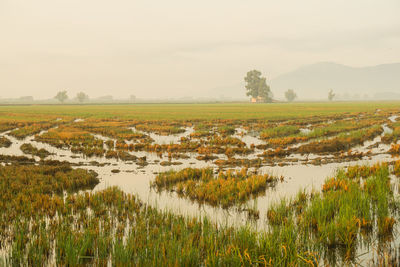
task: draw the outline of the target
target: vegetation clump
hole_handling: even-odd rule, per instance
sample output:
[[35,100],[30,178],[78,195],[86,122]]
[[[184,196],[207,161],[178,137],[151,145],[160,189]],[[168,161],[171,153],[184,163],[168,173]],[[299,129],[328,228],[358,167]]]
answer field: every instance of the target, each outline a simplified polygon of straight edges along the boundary
[[39,158],[43,159],[47,157],[52,154],[50,152],[43,148],[39,149],[32,145],[28,143],[25,143],[20,146],[21,151],[26,154],[30,154],[31,155],[41,157]]
[[387,133],[382,137],[382,141],[387,144],[393,143],[397,143],[397,142],[400,138],[400,123],[398,122],[394,123],[393,122],[390,126],[392,127],[392,131],[391,133]]
[[135,129],[146,132],[154,132],[163,135],[177,134],[185,132],[185,129],[179,127],[179,126],[172,124],[167,123],[163,122],[165,123],[144,123],[135,125]]
[[0,124],[0,133],[6,132],[7,131],[12,130],[19,127],[23,125],[23,123],[18,123],[14,121],[1,121]]
[[233,126],[225,125],[218,128],[218,129],[221,134],[226,135],[233,135],[235,132],[235,128]]
[[89,157],[94,156],[103,156],[105,152],[104,147],[104,142],[101,140],[94,137],[94,136],[87,132],[71,126],[62,126],[51,130],[40,135],[36,135],[35,138],[36,141],[45,143],[49,144],[58,148],[66,148],[70,149],[74,153],[81,153]]
[[400,204],[395,201],[390,185],[389,169],[387,164],[377,164],[372,166],[354,166],[338,172],[335,177],[327,179],[323,185],[321,193],[315,192],[308,194],[300,191],[297,197],[289,201],[284,199],[271,207],[267,214],[268,221],[271,226],[278,229],[282,232],[289,228],[294,227],[298,239],[303,239],[315,244],[314,250],[336,262],[340,258],[345,262],[351,262],[355,257],[357,248],[365,242],[369,242],[374,234],[382,244],[393,237],[393,227],[397,220],[393,217]]
[[310,143],[302,145],[296,149],[296,152],[301,154],[310,153],[325,153],[332,152],[347,151],[352,147],[356,145],[361,145],[367,140],[371,140],[376,137],[380,135],[383,131],[380,125],[379,125],[366,129],[358,130],[350,132],[340,134],[334,138],[326,139],[319,141],[314,141]]
[[400,144],[391,144],[391,146],[388,152],[395,155],[399,155],[400,153]]
[[0,148],[4,147],[7,148],[11,146],[12,142],[7,138],[3,136],[1,136],[0,139]]
[[39,165],[17,165],[12,165],[0,166],[0,218],[3,223],[8,223],[13,219],[23,216],[34,216],[49,212],[48,208],[53,208],[52,213],[56,212],[56,206],[48,207],[52,203],[47,201],[53,197],[60,198],[53,195],[56,194],[60,195],[64,192],[74,192],[81,189],[89,188],[93,188],[99,181],[95,172],[82,169],[73,169],[67,164],[47,165],[43,164]]
[[113,138],[117,140],[135,140],[135,141],[139,140],[143,142],[147,142],[151,141],[149,136],[143,133],[131,130],[130,126],[133,122],[128,121],[112,120],[106,120],[92,119],[83,123],[75,123],[73,126],[80,129],[94,134],[98,134],[106,137]]
[[186,168],[180,171],[169,171],[158,174],[154,181],[151,185],[159,190],[176,191],[180,196],[187,197],[200,203],[206,203],[215,206],[221,206],[225,209],[236,204],[240,204],[245,202],[251,198],[263,193],[269,187],[273,187],[279,178],[266,174],[262,174],[251,173],[245,168],[239,171],[231,171],[221,172],[215,177],[211,168],[199,169]]
[[0,162],[4,163],[21,164],[31,164],[35,163],[35,159],[26,157],[27,156],[20,156],[6,155],[0,154]]
[[262,139],[266,139],[278,137],[283,137],[299,133],[300,132],[300,128],[296,126],[286,125],[288,126],[278,126],[273,128],[265,129],[260,135],[260,136]]
[[23,139],[27,137],[28,136],[37,134],[44,130],[47,130],[55,126],[55,123],[43,122],[41,123],[32,123],[28,125],[11,131],[9,134],[10,135],[18,139]]

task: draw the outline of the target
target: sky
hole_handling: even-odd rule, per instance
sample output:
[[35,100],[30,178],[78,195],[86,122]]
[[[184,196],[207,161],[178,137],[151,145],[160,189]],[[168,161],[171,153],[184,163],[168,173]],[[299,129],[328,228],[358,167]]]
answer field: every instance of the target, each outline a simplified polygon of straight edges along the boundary
[[400,0],[394,0],[329,0],[278,1],[262,0],[171,0],[165,1],[107,0],[0,0],[0,98],[15,97],[30,95],[36,98],[52,98],[59,90],[68,90],[70,97],[83,90],[92,97],[112,95],[118,98],[126,98],[133,94],[140,98],[196,97],[211,96],[217,88],[232,86],[242,82],[246,72],[252,69],[259,69],[269,80],[307,64],[326,61],[357,67],[400,62]]

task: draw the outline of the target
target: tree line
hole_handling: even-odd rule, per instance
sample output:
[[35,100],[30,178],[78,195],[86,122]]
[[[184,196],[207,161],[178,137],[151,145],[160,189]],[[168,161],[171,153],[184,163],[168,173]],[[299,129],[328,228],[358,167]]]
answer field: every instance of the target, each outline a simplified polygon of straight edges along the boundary
[[[66,90],[62,90],[64,91],[59,91],[54,98],[63,103],[69,98]],[[80,103],[87,102],[89,100],[89,96],[85,93],[83,92],[79,92],[78,94],[77,92],[76,98]]]
[[[63,103],[69,99],[68,92],[65,90],[61,90],[63,91],[59,91],[54,98],[55,99],[57,100],[61,103]],[[82,92],[78,92],[75,97],[76,100],[81,103],[84,103],[89,101],[89,97],[86,93]],[[135,102],[136,100],[136,96],[134,95],[130,95],[130,98],[129,98],[131,102]],[[113,98],[110,94],[110,96],[101,97],[105,100],[113,100]]]

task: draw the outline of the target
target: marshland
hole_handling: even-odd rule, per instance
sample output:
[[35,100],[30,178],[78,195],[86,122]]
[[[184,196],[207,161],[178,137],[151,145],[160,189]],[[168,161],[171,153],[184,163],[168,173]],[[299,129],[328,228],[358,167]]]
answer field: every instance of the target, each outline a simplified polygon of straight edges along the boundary
[[334,103],[248,104],[174,104],[122,105],[0,106],[0,265],[12,266],[75,265],[115,266],[136,265],[270,266],[365,265],[397,266],[400,261],[400,186],[399,130],[400,102]]
[[43,0],[28,1],[0,0],[0,266],[146,266],[314,266],[400,266],[400,0],[275,1],[269,0],[239,1],[226,0],[182,1],[71,0],[65,1]]

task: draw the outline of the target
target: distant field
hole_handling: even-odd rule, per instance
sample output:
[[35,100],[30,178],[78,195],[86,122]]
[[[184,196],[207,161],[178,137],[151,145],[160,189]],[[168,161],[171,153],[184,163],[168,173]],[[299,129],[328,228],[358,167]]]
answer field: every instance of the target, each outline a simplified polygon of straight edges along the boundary
[[42,116],[52,117],[63,116],[85,118],[91,117],[96,118],[118,118],[148,120],[172,120],[219,119],[285,119],[298,118],[316,115],[326,115],[357,112],[372,112],[378,109],[384,109],[388,110],[400,107],[400,101],[394,102],[336,102],[330,103],[326,102],[310,103],[285,103],[263,104],[237,103],[205,104],[143,104],[121,105],[36,105],[14,106],[0,106],[0,118],[8,118],[12,117],[16,120],[23,120],[27,118],[40,120]]

